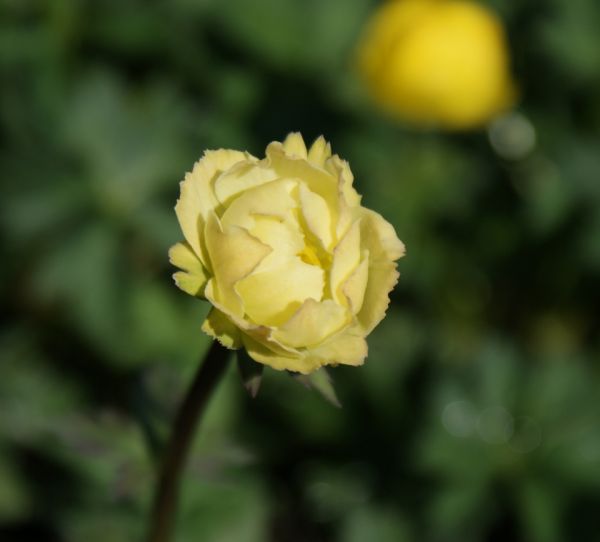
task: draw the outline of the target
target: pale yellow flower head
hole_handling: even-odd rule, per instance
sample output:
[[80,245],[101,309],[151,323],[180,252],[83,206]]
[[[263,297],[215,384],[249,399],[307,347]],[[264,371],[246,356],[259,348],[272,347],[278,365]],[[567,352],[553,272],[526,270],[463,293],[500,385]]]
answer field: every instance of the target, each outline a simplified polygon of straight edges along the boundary
[[360,197],[352,186],[353,176],[347,163],[331,153],[330,145],[320,136],[308,150],[301,136],[295,133],[289,135],[283,143],[275,142],[268,145],[265,158],[260,160],[247,153],[233,150],[207,151],[181,183],[181,194],[175,209],[185,240],[170,248],[170,261],[181,270],[174,275],[176,284],[188,294],[207,299],[213,306],[201,329],[230,349],[244,348],[255,361],[275,368],[307,374],[325,365],[361,365],[367,354],[366,337],[384,316],[389,302],[388,294],[399,279],[395,261],[404,254],[404,247],[391,225],[378,214],[361,206]]
[[466,0],[390,0],[379,8],[368,25],[358,50],[359,70],[375,101],[391,114],[415,124],[436,125],[451,129],[464,129],[482,125],[514,103],[516,92],[510,75],[507,41],[501,21],[492,11],[478,3]]

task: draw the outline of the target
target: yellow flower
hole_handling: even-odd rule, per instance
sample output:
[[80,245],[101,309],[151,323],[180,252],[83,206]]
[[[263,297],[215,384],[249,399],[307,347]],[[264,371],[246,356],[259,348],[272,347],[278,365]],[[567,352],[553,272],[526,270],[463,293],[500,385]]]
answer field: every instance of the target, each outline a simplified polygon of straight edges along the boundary
[[474,2],[464,0],[391,0],[381,6],[368,25],[358,50],[359,70],[375,101],[392,114],[416,124],[437,125],[452,129],[461,129],[479,126],[512,105],[517,94],[509,72],[509,61],[506,39],[501,21],[487,8]]
[[389,302],[388,294],[399,279],[395,261],[404,254],[404,247],[391,225],[378,214],[361,206],[360,197],[352,186],[353,177],[347,163],[331,153],[330,145],[320,136],[308,150],[301,135],[293,132],[283,143],[273,142],[266,148],[266,158],[259,160],[247,153],[233,150],[207,151],[181,183],[181,193],[175,209],[185,240],[170,248],[170,261],[181,270],[174,275],[175,283],[186,293],[209,300],[213,306],[201,329],[231,349],[244,347],[254,360],[277,369],[309,373],[325,365],[361,365],[367,354],[366,337],[384,316]]

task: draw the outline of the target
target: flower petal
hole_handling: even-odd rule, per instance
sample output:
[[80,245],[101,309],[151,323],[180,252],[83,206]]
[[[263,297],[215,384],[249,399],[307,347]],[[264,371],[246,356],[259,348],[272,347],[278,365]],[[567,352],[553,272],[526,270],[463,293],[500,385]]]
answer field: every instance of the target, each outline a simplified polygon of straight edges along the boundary
[[204,290],[208,277],[206,270],[196,254],[192,250],[189,244],[187,243],[178,243],[172,246],[169,250],[169,259],[172,264],[183,270],[174,274],[173,277],[176,284],[180,289],[189,294],[195,296],[200,297],[204,297]]
[[170,247],[168,254],[170,263],[179,268],[192,274],[205,275],[206,271],[203,265],[196,254],[192,250],[190,245],[186,242],[182,243],[180,242]]
[[277,177],[291,179],[299,179],[313,192],[319,195],[325,200],[330,211],[334,217],[337,216],[338,203],[337,184],[337,179],[332,174],[304,159],[297,159],[287,155],[281,143],[277,142],[272,142],[267,146],[266,153],[267,158],[266,162],[270,164],[270,168],[274,171]]
[[354,177],[347,161],[343,160],[337,155],[334,155],[328,159],[325,165],[326,170],[330,171],[339,181],[339,190],[345,201],[345,203],[351,207],[355,207],[360,205],[361,199],[360,195],[357,193],[353,186]]
[[319,136],[314,142],[310,148],[308,152],[308,160],[315,165],[323,168],[327,159],[331,156],[331,145],[327,142],[323,136]]
[[246,313],[255,323],[263,325],[276,326],[288,320],[306,299],[311,298],[320,301],[323,295],[324,281],[324,272],[321,268],[306,263],[294,256],[288,259],[286,263],[262,272],[258,270],[236,283],[236,290],[243,301]]
[[172,276],[177,287],[188,294],[197,297],[204,297],[204,293],[207,282],[207,277],[188,273],[181,271],[173,274]]
[[289,356],[285,356],[274,352],[268,348],[261,342],[257,341],[248,335],[243,333],[242,339],[244,346],[251,358],[258,362],[271,367],[277,370],[287,370],[307,374],[317,369],[322,365],[316,357],[307,361],[303,355]]
[[300,133],[296,132],[289,133],[282,145],[283,148],[286,154],[292,157],[304,159],[308,158],[307,157],[307,149],[304,141]]
[[202,244],[200,232],[209,213],[213,212],[218,206],[218,202],[213,192],[212,185],[217,176],[238,162],[248,160],[257,160],[246,153],[232,150],[221,149],[213,151],[206,151],[201,159],[195,163],[191,173],[187,173],[180,185],[180,196],[175,207],[176,214],[185,238],[193,250],[206,266],[207,261]]
[[303,236],[298,226],[290,220],[280,221],[276,218],[268,216],[256,216],[254,226],[250,232],[255,237],[272,248],[272,253],[264,259],[260,266],[256,269],[256,273],[271,270],[277,267],[288,264],[304,247],[304,241]]
[[365,208],[361,208],[361,237],[363,246],[369,249],[372,259],[385,261],[396,260],[404,256],[405,252],[404,244],[399,240],[393,226],[388,222],[379,214],[371,210]]
[[307,347],[320,343],[328,337],[338,331],[349,322],[349,313],[345,308],[330,300],[318,302],[309,297],[291,318],[280,327],[273,332],[273,338],[282,343],[294,347]]
[[341,289],[348,302],[348,304],[353,314],[357,314],[362,307],[363,303],[369,276],[369,250],[364,250],[360,263],[342,285]]
[[325,200],[317,194],[310,191],[305,185],[299,184],[299,197],[302,214],[309,230],[319,241],[325,250],[330,250],[334,239],[332,227],[332,218],[330,210]]
[[338,244],[334,250],[332,264],[330,272],[330,291],[332,298],[340,304],[344,304],[346,301],[340,288],[343,281],[349,277],[359,264],[361,255],[360,250],[360,232],[359,221],[355,221],[345,235]]
[[389,293],[398,281],[399,275],[394,262],[371,262],[369,266],[368,279],[367,285],[362,306],[357,315],[357,319],[365,334],[369,334],[372,330],[384,317],[389,305]]
[[231,202],[234,197],[241,193],[254,187],[259,186],[277,179],[278,175],[269,167],[266,161],[256,162],[247,161],[238,164],[221,174],[214,182],[214,192],[219,203],[226,206]]
[[292,211],[297,205],[292,193],[298,183],[288,179],[278,179],[244,191],[239,197],[232,202],[221,217],[221,223],[224,228],[235,225],[251,230],[254,224],[254,215],[265,215],[274,216],[284,220],[290,216]]
[[368,345],[363,335],[354,330],[348,329],[336,335],[316,348],[309,350],[306,355],[306,360],[309,365],[334,365],[341,364],[355,366],[362,365],[368,353]]
[[229,349],[239,349],[242,345],[241,332],[235,324],[221,311],[213,307],[202,325],[202,330],[207,334],[220,342],[225,347]]
[[235,283],[250,274],[271,251],[269,247],[251,235],[244,229],[234,226],[230,227],[224,232],[216,215],[213,213],[208,216],[205,232],[207,250],[214,274],[214,294],[217,301],[221,303],[233,314],[237,316],[243,316],[244,310],[242,302],[234,288]]

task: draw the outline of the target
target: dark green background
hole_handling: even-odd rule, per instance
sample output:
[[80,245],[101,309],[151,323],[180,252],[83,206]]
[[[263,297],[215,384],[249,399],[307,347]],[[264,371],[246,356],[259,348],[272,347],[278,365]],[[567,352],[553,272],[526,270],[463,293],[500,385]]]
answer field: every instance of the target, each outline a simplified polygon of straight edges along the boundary
[[493,3],[507,24],[515,75],[522,93],[517,115],[492,129],[459,134],[409,129],[381,116],[364,95],[352,69],[352,50],[374,3],[368,0],[47,0],[0,0],[0,319],[0,540],[123,542],[141,539],[152,490],[154,467],[151,450],[167,431],[169,419],[208,342],[199,328],[208,307],[175,289],[165,252],[180,236],[173,209],[180,179],[206,148],[240,148],[261,156],[267,143],[298,129],[310,140],[322,133],[351,165],[365,203],[391,220],[408,249],[388,317],[370,337],[370,355],[365,367],[332,370],[343,409],[336,409],[283,374],[267,370],[258,399],[247,398],[233,366],[212,402],[185,477],[176,540],[182,542],[411,542],[547,542],[600,540],[600,287],[600,4],[595,0],[524,0]]

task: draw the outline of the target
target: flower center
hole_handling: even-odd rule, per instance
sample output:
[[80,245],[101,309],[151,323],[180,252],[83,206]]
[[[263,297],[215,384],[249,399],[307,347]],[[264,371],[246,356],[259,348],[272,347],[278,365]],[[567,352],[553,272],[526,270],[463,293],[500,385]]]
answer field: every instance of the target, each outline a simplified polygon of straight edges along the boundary
[[314,248],[310,245],[305,245],[302,251],[298,253],[298,255],[302,261],[308,264],[320,267],[322,267],[321,263]]

